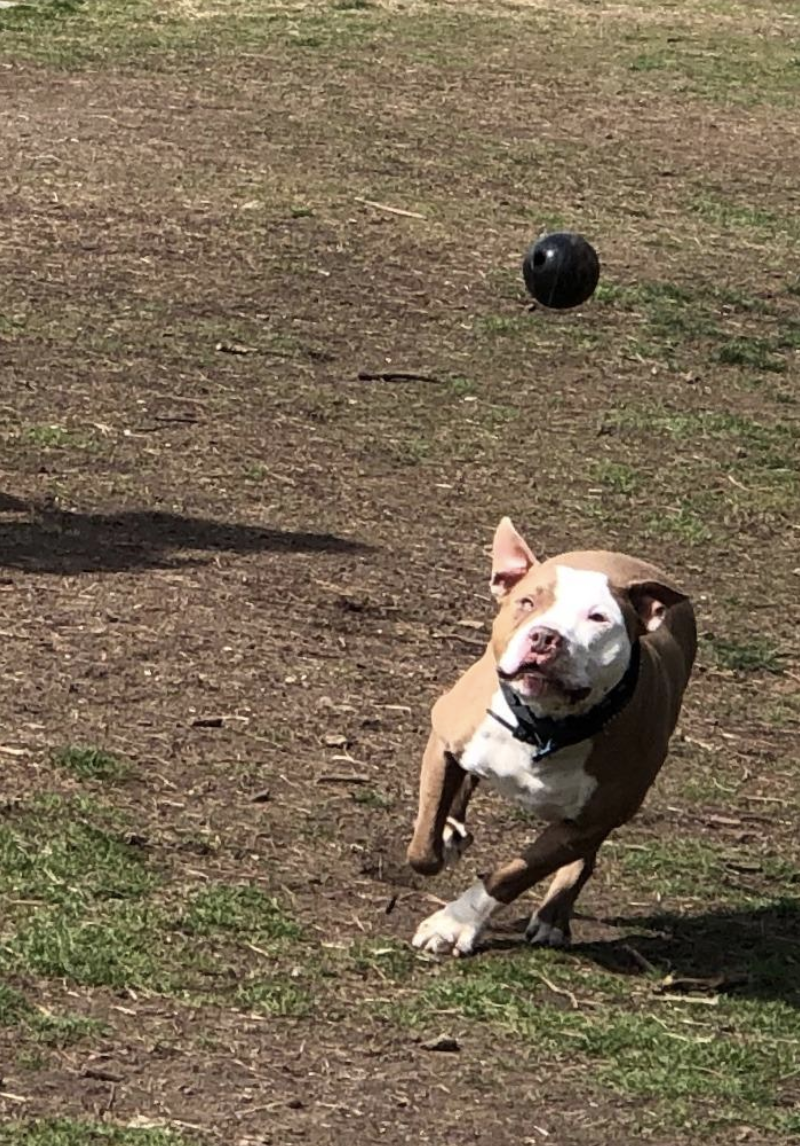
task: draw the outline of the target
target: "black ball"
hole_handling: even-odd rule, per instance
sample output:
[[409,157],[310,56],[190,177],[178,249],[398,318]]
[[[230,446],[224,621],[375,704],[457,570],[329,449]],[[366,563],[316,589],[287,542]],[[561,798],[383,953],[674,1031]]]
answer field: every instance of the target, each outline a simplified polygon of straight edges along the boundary
[[600,266],[597,254],[591,244],[581,235],[573,232],[553,232],[542,236],[528,249],[523,262],[523,274],[526,286],[531,295],[544,306],[554,309],[568,309],[579,305],[587,300],[593,293],[599,280]]

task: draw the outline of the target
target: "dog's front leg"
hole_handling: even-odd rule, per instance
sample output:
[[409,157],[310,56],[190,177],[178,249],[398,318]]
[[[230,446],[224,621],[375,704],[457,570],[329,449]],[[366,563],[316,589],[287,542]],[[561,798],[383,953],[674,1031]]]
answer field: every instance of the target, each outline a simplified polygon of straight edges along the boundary
[[438,954],[466,955],[472,952],[490,917],[497,908],[510,903],[540,880],[566,867],[591,860],[611,827],[583,826],[574,821],[564,821],[547,827],[521,855],[476,883],[461,896],[423,921],[412,940],[415,947]]
[[[463,823],[466,807],[474,784],[436,734],[432,731],[423,758],[420,777],[419,808],[412,839],[407,850],[408,861],[415,870],[426,875],[436,874],[445,866],[448,850],[462,851],[469,841]],[[449,822],[452,808],[457,812],[457,818]]]

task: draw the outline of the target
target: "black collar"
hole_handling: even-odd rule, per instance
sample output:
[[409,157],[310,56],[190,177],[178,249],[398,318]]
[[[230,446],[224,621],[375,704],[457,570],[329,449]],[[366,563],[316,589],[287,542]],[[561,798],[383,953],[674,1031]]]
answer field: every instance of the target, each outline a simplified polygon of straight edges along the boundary
[[514,738],[536,749],[533,759],[538,760],[553,754],[561,749],[588,739],[602,730],[611,719],[620,713],[632,697],[638,681],[641,658],[640,644],[638,640],[633,643],[629,664],[623,677],[595,707],[583,714],[557,719],[536,716],[530,708],[506,682],[500,681],[501,691],[516,721],[514,726],[489,708],[489,715],[510,730]]

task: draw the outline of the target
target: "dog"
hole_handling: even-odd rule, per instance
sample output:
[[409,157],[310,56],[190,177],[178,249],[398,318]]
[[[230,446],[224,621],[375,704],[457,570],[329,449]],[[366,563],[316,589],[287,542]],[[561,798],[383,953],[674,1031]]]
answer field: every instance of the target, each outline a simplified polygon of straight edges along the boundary
[[465,825],[468,802],[482,779],[548,824],[532,843],[419,925],[412,945],[429,953],[462,956],[473,952],[492,914],[546,877],[555,877],[525,932],[531,945],[567,946],[575,900],[592,873],[598,849],[611,831],[633,818],[666,758],[694,661],[697,641],[691,600],[656,567],[625,554],[603,551],[571,552],[540,562],[508,518],[503,518],[494,536],[491,588],[499,606],[486,652],[433,707],[431,735],[422,761],[418,813],[406,857],[415,871],[431,876],[459,857],[473,840]]

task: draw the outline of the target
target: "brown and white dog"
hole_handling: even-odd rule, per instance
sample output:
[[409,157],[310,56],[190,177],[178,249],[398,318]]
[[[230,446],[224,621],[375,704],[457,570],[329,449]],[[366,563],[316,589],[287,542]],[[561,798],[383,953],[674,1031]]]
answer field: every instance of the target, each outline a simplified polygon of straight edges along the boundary
[[694,660],[697,639],[690,600],[654,566],[623,554],[601,551],[567,553],[540,563],[506,517],[494,537],[491,588],[500,605],[486,652],[433,707],[431,736],[422,762],[418,816],[407,858],[418,873],[435,874],[472,842],[465,826],[467,804],[481,778],[549,824],[531,844],[421,923],[413,939],[414,946],[435,953],[470,954],[493,912],[549,875],[555,878],[525,932],[532,944],[558,946],[569,942],[571,914],[578,894],[593,871],[597,850],[612,830],[634,816],[665,759]]

